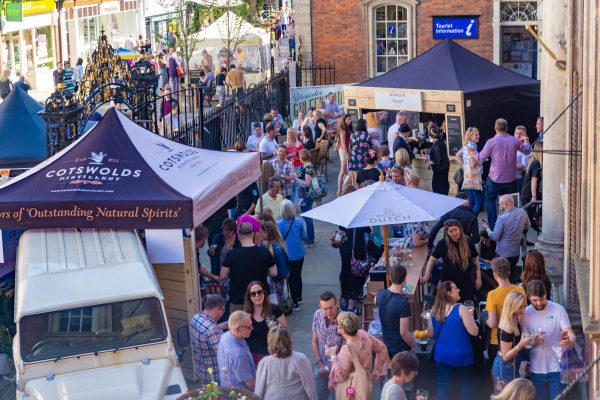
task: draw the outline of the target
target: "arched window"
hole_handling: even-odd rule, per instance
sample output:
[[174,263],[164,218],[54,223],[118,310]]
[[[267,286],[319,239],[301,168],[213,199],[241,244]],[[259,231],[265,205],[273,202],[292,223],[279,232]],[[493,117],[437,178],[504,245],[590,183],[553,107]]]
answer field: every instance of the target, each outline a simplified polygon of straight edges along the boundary
[[408,61],[410,56],[409,39],[409,10],[405,7],[395,4],[387,4],[374,8],[375,52],[375,76],[384,73]]

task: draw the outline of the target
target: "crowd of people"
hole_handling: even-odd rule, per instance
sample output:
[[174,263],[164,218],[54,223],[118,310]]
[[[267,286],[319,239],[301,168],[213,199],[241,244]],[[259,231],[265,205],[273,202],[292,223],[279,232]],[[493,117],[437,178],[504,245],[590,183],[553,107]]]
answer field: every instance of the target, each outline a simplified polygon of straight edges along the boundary
[[[359,398],[371,398],[372,382],[383,377],[390,378],[383,388],[382,399],[404,399],[405,384],[413,380],[418,370],[417,342],[409,327],[414,317],[405,289],[408,270],[400,264],[390,269],[390,286],[375,295],[382,330],[372,334],[360,328],[365,276],[356,276],[352,265],[358,260],[378,260],[384,251],[381,227],[338,228],[331,244],[340,251],[339,296],[331,292],[322,293],[313,321],[312,356],[317,368],[312,372],[307,357],[293,350],[285,316],[302,307],[302,271],[307,248],[315,244],[313,220],[298,215],[310,209],[317,200],[313,183],[325,171],[312,163],[310,151],[321,145],[335,148],[340,156],[337,196],[345,195],[382,179],[412,188],[419,188],[420,178],[412,163],[416,152],[408,113],[398,112],[386,138],[382,133],[384,112],[358,120],[354,130],[352,118],[342,113],[331,92],[326,100],[300,114],[287,126],[276,108],[263,118],[266,124],[254,123],[247,141],[236,143],[234,151],[258,151],[263,162],[264,195],[260,196],[257,183],[249,186],[205,223],[205,233],[196,237],[208,241],[211,270],[202,274],[218,288],[218,295],[207,296],[217,302],[218,312],[210,317],[210,329],[218,333],[219,340],[206,333],[196,333],[195,355],[197,376],[206,381],[205,370],[219,371],[221,384],[252,389],[266,399],[276,399],[293,392],[292,398],[327,399],[346,390],[351,374]],[[420,281],[426,295],[433,299],[427,333],[432,338],[438,399],[457,398],[453,390],[459,387],[461,399],[472,395],[474,367],[491,377],[490,393],[501,393],[494,398],[504,399],[506,393],[518,391],[532,393],[537,400],[556,396],[562,389],[558,349],[572,348],[576,340],[564,308],[551,300],[552,290],[543,255],[535,249],[522,255],[523,243],[535,217],[519,206],[541,197],[542,171],[541,142],[537,142],[532,150],[523,126],[518,126],[514,136],[507,133],[507,122],[499,118],[495,124],[496,135],[480,148],[478,128],[470,128],[465,132],[464,145],[455,156],[465,171],[458,196],[465,203],[431,223],[415,223],[390,226],[391,236],[406,239],[411,247],[428,246],[429,255]],[[420,135],[428,136],[434,191],[448,195],[449,158],[446,150],[444,125],[431,122]],[[206,323],[192,323],[192,331],[204,332]],[[516,204],[513,194],[520,185],[522,204]],[[489,176],[483,177],[483,162],[490,161]],[[489,218],[480,222],[477,215],[485,209]],[[476,342],[486,349],[488,357],[486,362]],[[474,305],[480,302],[487,305],[480,311]],[[244,356],[230,356],[243,351]],[[528,370],[519,367],[527,362]]]

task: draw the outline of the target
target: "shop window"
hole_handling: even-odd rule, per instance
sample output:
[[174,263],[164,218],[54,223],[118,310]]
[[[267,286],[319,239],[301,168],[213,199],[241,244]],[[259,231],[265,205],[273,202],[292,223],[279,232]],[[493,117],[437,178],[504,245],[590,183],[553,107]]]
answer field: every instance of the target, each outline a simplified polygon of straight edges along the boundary
[[408,61],[409,57],[408,28],[408,9],[399,5],[391,5],[387,4],[374,8],[375,23],[374,24],[375,46],[375,74],[379,75],[399,66]]
[[510,2],[501,2],[500,18],[501,22],[516,22],[537,21],[537,1],[510,1]]

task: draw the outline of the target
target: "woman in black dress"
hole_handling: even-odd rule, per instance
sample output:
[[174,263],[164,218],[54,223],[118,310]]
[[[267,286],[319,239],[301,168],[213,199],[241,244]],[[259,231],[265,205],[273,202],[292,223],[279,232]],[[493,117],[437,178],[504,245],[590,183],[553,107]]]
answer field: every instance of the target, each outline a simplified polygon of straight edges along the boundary
[[365,155],[366,166],[358,171],[357,176],[356,183],[357,189],[360,188],[361,183],[371,180],[376,182],[379,181],[379,178],[382,173],[376,166],[377,160],[377,153],[373,150],[369,150]]
[[[454,219],[449,219],[444,224],[444,238],[438,242],[432,252],[427,264],[425,275],[421,279],[422,284],[429,282],[434,265],[438,259],[442,259],[443,266],[441,272],[440,281],[451,281],[455,283],[460,290],[460,295],[463,300],[474,300],[476,290],[480,288],[482,283],[481,278],[481,272],[479,262],[479,256],[475,245],[467,235],[465,235],[459,222]],[[473,274],[475,278],[473,281]]]
[[450,165],[446,144],[444,138],[444,133],[435,125],[431,125],[429,135],[434,141],[430,153],[430,167],[433,171],[432,182],[432,191],[439,194],[448,195],[450,186],[448,178],[448,174]]

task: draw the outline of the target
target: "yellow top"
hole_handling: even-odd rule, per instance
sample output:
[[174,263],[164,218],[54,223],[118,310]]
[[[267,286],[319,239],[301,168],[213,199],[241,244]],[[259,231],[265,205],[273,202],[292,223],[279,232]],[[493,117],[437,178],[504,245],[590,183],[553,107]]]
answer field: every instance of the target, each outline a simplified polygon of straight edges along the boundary
[[[526,296],[525,289],[524,291],[523,287],[512,284],[511,286],[507,287],[499,287],[489,292],[487,296],[486,310],[496,312],[497,320],[499,323],[502,312],[503,304],[506,297],[511,291],[515,290]],[[494,328],[491,333],[490,340],[490,344],[494,345],[498,345],[497,330],[498,329]]]
[[226,77],[230,84],[233,89],[238,89],[243,87],[243,78],[242,71],[238,69],[232,69],[227,73],[227,77]]
[[379,128],[380,126],[380,119],[379,112],[371,112],[364,115],[367,122],[367,127],[370,128]]

